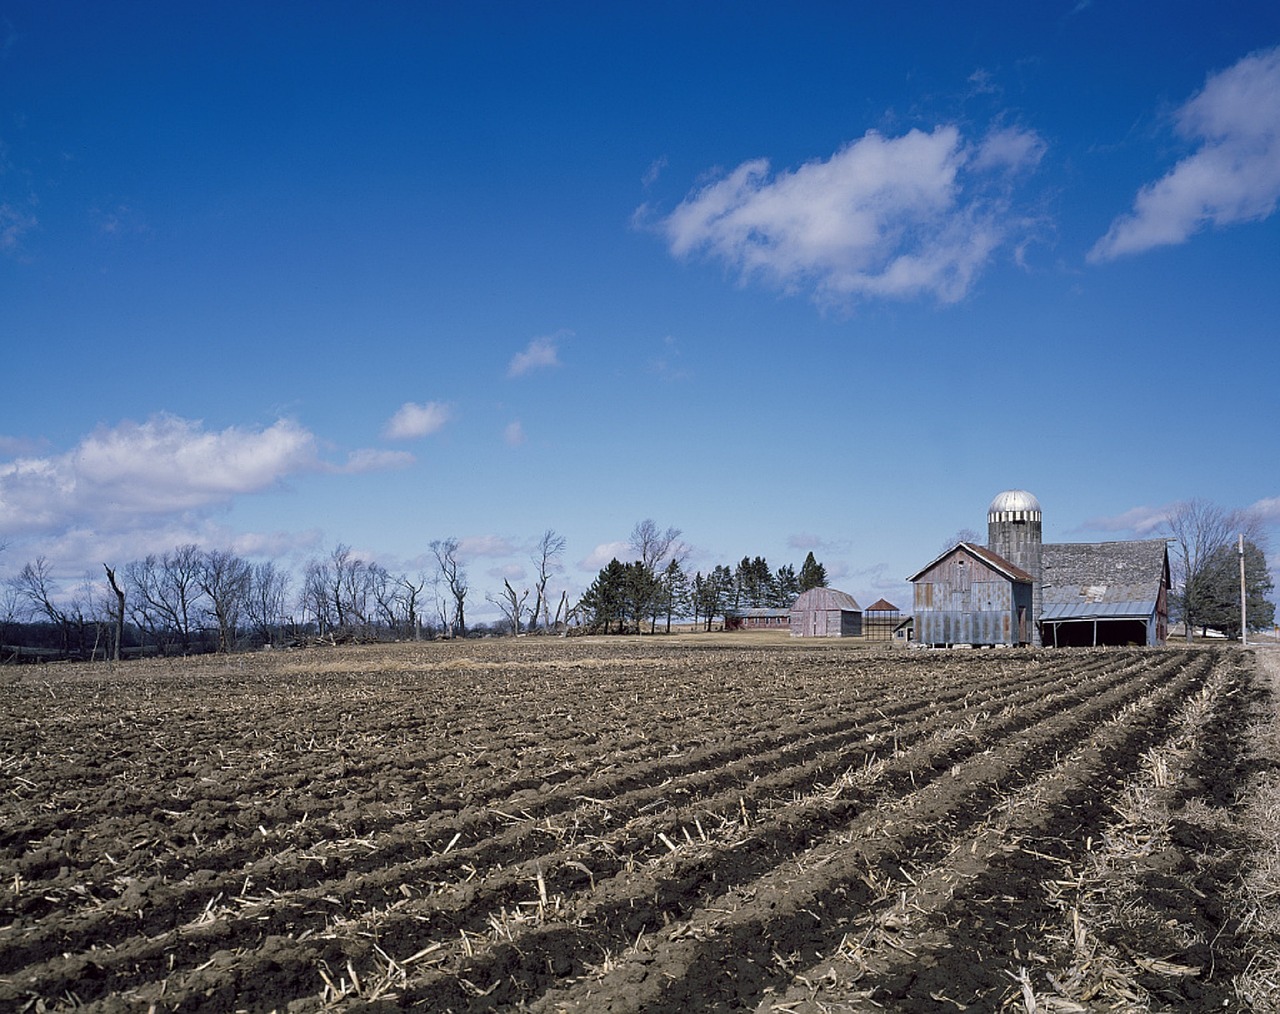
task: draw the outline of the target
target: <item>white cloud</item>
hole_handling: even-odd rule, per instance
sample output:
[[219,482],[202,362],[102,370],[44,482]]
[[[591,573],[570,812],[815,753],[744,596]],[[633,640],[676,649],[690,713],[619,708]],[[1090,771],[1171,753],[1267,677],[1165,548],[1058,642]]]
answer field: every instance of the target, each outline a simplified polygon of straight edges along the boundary
[[597,572],[608,564],[612,559],[616,558],[624,562],[634,555],[628,542],[621,541],[598,544],[578,565],[579,569],[591,573]]
[[1248,508],[1246,513],[1256,516],[1261,521],[1268,524],[1280,524],[1280,496],[1258,500]]
[[361,474],[376,471],[404,468],[413,464],[417,459],[409,452],[365,448],[350,452],[344,466],[336,466],[331,470],[346,474]]
[[521,422],[517,420],[508,424],[504,429],[504,442],[509,446],[514,447],[519,446],[525,443],[527,439]]
[[162,414],[140,424],[129,421],[93,432],[66,454],[48,457],[22,457],[0,465],[0,532],[48,531],[91,517],[101,524],[122,524],[135,515],[174,513],[224,503],[237,495],[269,489],[290,474],[318,469],[315,436],[299,425],[285,419],[258,431],[232,427],[217,432],[204,430],[200,422]]
[[386,423],[383,434],[387,439],[414,439],[424,437],[439,431],[452,417],[452,411],[448,405],[436,402],[421,404],[406,401]]
[[552,367],[560,365],[558,358],[558,343],[555,336],[546,336],[533,339],[526,348],[511,359],[507,372],[507,377],[517,377],[539,368]]
[[1263,219],[1272,214],[1280,197],[1280,47],[1251,54],[1224,71],[1209,77],[1204,88],[1176,112],[1176,130],[1183,136],[1200,146],[1160,179],[1139,189],[1132,211],[1116,219],[1088,255],[1090,262],[1100,262],[1162,246],[1181,243],[1208,225],[1220,226]]
[[1129,532],[1145,537],[1154,534],[1167,522],[1171,510],[1169,506],[1154,508],[1146,506],[1139,506],[1117,515],[1099,517],[1087,519],[1076,531]]
[[459,557],[467,559],[483,557],[503,558],[513,556],[520,552],[519,547],[513,544],[510,539],[495,535],[468,536],[459,540],[458,549]]
[[787,290],[811,288],[820,300],[841,302],[853,298],[931,296],[945,303],[962,299],[993,254],[1018,227],[1009,211],[1009,172],[1034,167],[1044,153],[1044,142],[1032,132],[1010,127],[993,132],[976,145],[966,143],[956,126],[940,126],[928,134],[917,129],[893,139],[871,131],[824,161],[813,160],[792,171],[772,173],[767,159],[749,161],[687,197],[659,226],[676,257],[701,253],[725,262],[745,280],[761,279]]
[[415,459],[407,452],[356,450],[343,465],[331,465],[319,458],[317,437],[296,422],[283,419],[263,428],[229,427],[219,431],[207,430],[201,422],[161,413],[142,423],[128,421],[94,431],[64,454],[18,457],[0,464],[0,534],[69,537],[80,528],[97,533],[98,539],[115,532],[159,531],[167,522],[161,517],[169,514],[184,532],[192,531],[200,513],[226,505],[238,496],[274,489],[292,475],[320,472],[355,474],[407,465]]

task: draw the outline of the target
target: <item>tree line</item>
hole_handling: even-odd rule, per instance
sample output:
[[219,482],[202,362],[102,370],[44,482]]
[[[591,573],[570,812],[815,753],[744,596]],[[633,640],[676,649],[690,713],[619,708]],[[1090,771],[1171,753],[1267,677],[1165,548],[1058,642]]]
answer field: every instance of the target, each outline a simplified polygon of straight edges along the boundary
[[764,558],[744,556],[734,568],[718,564],[705,574],[698,570],[691,577],[685,570],[688,553],[678,528],[661,529],[649,518],[634,527],[628,546],[634,559],[625,564],[615,557],[600,571],[575,608],[578,622],[588,631],[602,633],[656,632],[660,622],[668,633],[674,619],[692,619],[694,626],[710,630],[715,617],[753,608],[789,608],[803,591],[827,585],[825,569],[809,552],[798,574],[790,564],[772,570]]
[[310,558],[297,576],[270,560],[255,563],[231,551],[186,544],[114,568],[107,565],[69,590],[61,587],[47,558],[38,557],[0,587],[0,644],[9,654],[89,659],[144,654],[177,655],[303,643],[309,640],[398,640],[466,636],[471,633],[592,632],[653,631],[689,617],[707,629],[727,611],[762,606],[787,607],[802,590],[826,584],[825,570],[810,554],[798,574],[790,565],[774,570],[759,556],[690,576],[684,572],[688,551],[677,528],[661,528],[649,518],[634,527],[629,544],[636,559],[627,565],[613,559],[578,602],[551,586],[566,548],[566,537],[548,528],[535,543],[530,556],[532,580],[520,589],[504,578],[501,591],[484,596],[501,614],[497,623],[472,625],[466,620],[472,590],[456,537],[431,541],[428,566],[415,573],[393,572],[340,543],[325,555]]
[[[8,653],[87,658],[120,658],[125,654],[186,654],[297,643],[309,639],[413,639],[467,636],[466,610],[470,586],[456,538],[431,541],[429,566],[416,573],[394,573],[377,563],[362,559],[345,543],[305,564],[299,579],[272,561],[254,563],[231,551],[188,544],[114,568],[104,563],[105,577],[90,575],[68,592],[61,588],[46,557],[37,558],[0,586],[0,646],[8,645]],[[549,528],[537,543],[530,561],[534,565],[533,604],[510,615],[516,631],[562,629],[568,618],[567,593],[553,614],[549,586],[565,547],[565,539]]]

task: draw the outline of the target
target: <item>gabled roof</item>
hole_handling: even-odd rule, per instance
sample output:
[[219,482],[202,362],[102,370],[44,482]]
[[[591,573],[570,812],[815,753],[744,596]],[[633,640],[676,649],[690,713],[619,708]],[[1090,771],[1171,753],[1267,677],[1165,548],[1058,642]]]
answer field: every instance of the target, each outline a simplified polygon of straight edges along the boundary
[[1009,580],[1021,583],[1031,583],[1034,579],[1030,574],[988,549],[975,544],[962,542],[941,554],[920,570],[906,579],[913,583],[944,559],[962,549],[983,562]]
[[1162,589],[1169,587],[1167,548],[1164,539],[1120,542],[1045,544],[1042,549],[1042,620],[1093,617],[1147,617],[1156,611]]
[[837,610],[862,612],[861,608],[853,597],[847,593],[835,589],[819,587],[808,590],[800,595],[792,607],[792,611],[826,611]]

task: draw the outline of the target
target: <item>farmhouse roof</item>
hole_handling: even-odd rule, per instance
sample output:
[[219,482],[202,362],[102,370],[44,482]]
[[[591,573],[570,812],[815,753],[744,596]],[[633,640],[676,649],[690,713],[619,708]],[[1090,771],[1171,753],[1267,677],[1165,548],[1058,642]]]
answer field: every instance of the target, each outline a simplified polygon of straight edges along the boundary
[[1021,583],[1031,583],[1035,579],[1028,573],[987,548],[975,544],[962,542],[941,554],[924,567],[907,578],[910,583],[917,580],[945,558],[962,549],[983,562],[1010,580]]
[[1155,612],[1163,589],[1169,586],[1167,548],[1164,540],[1141,540],[1122,542],[1045,544],[1042,549],[1043,603],[1041,615],[1043,619],[1062,619],[1088,617],[1146,617]]
[[861,608],[852,596],[842,591],[825,587],[819,587],[808,590],[800,595],[792,607],[792,611],[825,611],[836,610],[862,612]]

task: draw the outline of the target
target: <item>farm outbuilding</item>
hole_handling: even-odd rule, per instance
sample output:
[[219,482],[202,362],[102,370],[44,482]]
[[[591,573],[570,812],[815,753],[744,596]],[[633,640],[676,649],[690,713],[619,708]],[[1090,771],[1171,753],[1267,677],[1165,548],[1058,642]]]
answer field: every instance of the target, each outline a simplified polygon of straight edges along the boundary
[[1168,636],[1168,593],[1171,581],[1165,540],[1143,540],[1126,542],[1047,544],[1043,547],[1043,609],[1040,620],[1042,642],[1047,646],[1156,645],[1165,643]]
[[790,632],[792,637],[860,637],[863,630],[863,611],[851,594],[829,588],[821,587],[811,589],[801,594],[793,605],[789,614]]
[[892,640],[896,629],[901,621],[901,614],[897,606],[882,598],[864,610],[863,619],[863,635],[869,640]]
[[969,543],[961,543],[940,556],[908,579],[914,584],[914,610],[916,638],[920,643],[936,645],[1022,645],[1030,641],[1033,576],[985,548]]
[[915,586],[915,617],[917,640],[922,644],[1089,646],[1164,644],[1168,634],[1168,594],[1171,580],[1165,541],[1043,544],[1041,506],[1035,497],[1024,490],[1008,490],[996,496],[988,510],[988,546],[960,543],[909,579]]
[[725,631],[748,629],[768,629],[779,630],[789,626],[790,610],[783,608],[747,608],[736,610],[727,610],[724,616],[724,627]]

